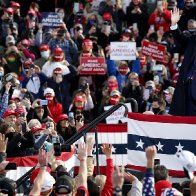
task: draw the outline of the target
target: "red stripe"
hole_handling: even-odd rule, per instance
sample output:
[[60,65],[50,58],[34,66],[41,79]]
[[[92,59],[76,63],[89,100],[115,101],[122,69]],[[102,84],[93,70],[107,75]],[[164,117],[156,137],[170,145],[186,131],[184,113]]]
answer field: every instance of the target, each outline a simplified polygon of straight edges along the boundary
[[196,124],[196,117],[179,116],[171,116],[167,115],[169,116],[155,115],[150,115],[135,113],[128,113],[128,117],[131,119],[140,121],[153,122],[169,123],[180,124]]
[[[12,158],[7,158],[7,160],[11,162],[15,162],[16,163],[18,167],[31,167],[35,166],[38,162],[38,157],[36,156],[28,156],[24,157],[20,157]],[[64,161],[65,161],[69,160],[73,155],[75,153],[71,152],[70,153],[68,152],[63,152],[60,157],[58,157],[56,158]]]
[[[106,124],[108,125],[104,124],[98,124],[97,129],[99,133],[102,133],[107,132],[105,133],[112,132],[127,132],[127,124],[125,123],[121,123],[123,124]],[[91,132],[95,132],[94,128],[93,130],[92,128]]]
[[[179,178],[183,177],[181,178],[185,177],[185,175],[183,171],[171,170],[169,170],[169,176],[176,177],[181,177]],[[145,169],[145,167],[130,165],[127,165],[128,168],[136,170],[143,172],[145,172],[146,167]]]

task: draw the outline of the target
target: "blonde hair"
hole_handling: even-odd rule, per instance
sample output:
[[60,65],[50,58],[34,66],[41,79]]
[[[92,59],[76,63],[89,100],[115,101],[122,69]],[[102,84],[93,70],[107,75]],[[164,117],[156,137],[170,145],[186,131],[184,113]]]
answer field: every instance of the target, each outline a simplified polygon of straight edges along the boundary
[[100,194],[103,189],[105,184],[106,178],[106,176],[104,175],[97,175],[95,178],[95,182],[97,185],[98,187],[99,185]]

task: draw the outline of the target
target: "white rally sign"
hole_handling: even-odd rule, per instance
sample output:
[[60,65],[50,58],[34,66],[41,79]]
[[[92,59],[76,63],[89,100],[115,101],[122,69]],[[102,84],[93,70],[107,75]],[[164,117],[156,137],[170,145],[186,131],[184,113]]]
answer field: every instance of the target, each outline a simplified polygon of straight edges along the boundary
[[[117,124],[120,122],[118,121],[124,122],[126,121],[126,117],[124,117],[125,111],[125,107],[123,106],[121,106],[118,110],[114,111],[111,115],[106,118],[106,124]],[[127,107],[128,108],[128,112],[132,112],[131,105],[130,103],[125,103],[125,104]],[[105,106],[104,109],[105,111],[109,110],[112,106]]]
[[110,47],[110,59],[113,60],[136,60],[136,42],[111,42]]

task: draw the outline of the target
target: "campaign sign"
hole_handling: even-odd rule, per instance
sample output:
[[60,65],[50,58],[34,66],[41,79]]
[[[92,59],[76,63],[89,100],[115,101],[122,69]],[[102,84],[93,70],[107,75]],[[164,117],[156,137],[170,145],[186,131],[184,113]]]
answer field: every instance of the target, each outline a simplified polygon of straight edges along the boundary
[[163,45],[150,42],[148,40],[144,40],[142,43],[142,53],[143,55],[152,57],[155,60],[157,60],[161,62],[164,62],[164,57],[166,49],[167,48]]
[[[122,122],[126,122],[126,120],[127,118],[124,116],[125,112],[125,107],[123,106],[120,107],[120,108],[115,111],[109,116],[106,119],[106,124],[118,124],[120,120]],[[126,107],[127,106],[128,110],[128,112],[132,112],[131,105],[130,103],[125,103]],[[109,110],[112,106],[105,106],[104,108],[104,112],[105,111]]]
[[136,43],[134,42],[111,42],[110,47],[110,59],[113,60],[135,60],[136,58]]
[[52,12],[43,12],[42,15],[42,27],[55,28],[60,27],[58,26],[62,26],[62,19],[60,19],[58,15],[56,14],[58,13]]
[[101,57],[81,57],[80,60],[80,64],[81,68],[80,73],[82,75],[102,75],[106,74],[105,65],[105,58]]

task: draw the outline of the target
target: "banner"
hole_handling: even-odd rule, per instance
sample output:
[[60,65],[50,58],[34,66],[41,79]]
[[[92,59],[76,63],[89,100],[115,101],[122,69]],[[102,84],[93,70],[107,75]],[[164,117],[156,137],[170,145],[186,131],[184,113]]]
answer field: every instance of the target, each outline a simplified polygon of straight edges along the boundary
[[80,73],[82,75],[102,75],[106,74],[105,62],[105,58],[103,57],[80,57],[80,64],[81,68]]
[[42,27],[52,28],[56,28],[62,26],[62,19],[60,19],[58,15],[56,14],[58,13],[52,12],[43,12],[42,15]]
[[169,168],[169,174],[172,176],[184,176],[182,165],[177,161],[175,154],[182,150],[187,150],[192,152],[196,155],[196,117],[186,117],[168,116],[152,115],[148,115],[133,113],[129,113],[128,117],[128,166],[133,169],[136,169],[144,171],[146,166],[146,162],[145,147],[152,145],[156,145],[157,149],[157,156],[156,158],[160,159],[160,164],[165,165],[168,170]]
[[152,57],[155,60],[157,60],[161,62],[164,62],[164,56],[166,51],[166,47],[163,45],[150,42],[148,40],[144,40],[142,43],[142,54],[146,56]]
[[136,42],[111,42],[110,45],[110,59],[113,60],[136,60]]

